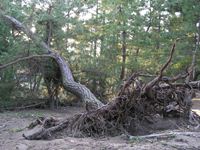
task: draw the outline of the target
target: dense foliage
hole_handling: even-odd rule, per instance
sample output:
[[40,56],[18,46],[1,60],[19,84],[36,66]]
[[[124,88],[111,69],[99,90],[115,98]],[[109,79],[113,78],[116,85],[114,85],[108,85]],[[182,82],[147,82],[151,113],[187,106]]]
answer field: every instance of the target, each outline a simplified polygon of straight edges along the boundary
[[[136,71],[141,71],[151,74],[155,74],[166,60],[172,43],[175,39],[180,38],[176,48],[176,52],[170,72],[165,73],[172,75],[184,70],[191,64],[194,51],[196,56],[196,68],[198,71],[199,57],[199,47],[197,38],[199,33],[198,24],[200,17],[199,11],[200,9],[200,0],[161,0],[159,1],[153,0],[58,0],[1,0],[0,9],[21,21],[51,47],[55,51],[61,54],[69,63],[76,80],[84,84],[90,88],[94,94],[102,99],[106,99],[112,96],[116,90],[127,76]],[[43,78],[43,70],[52,68],[42,61],[31,60],[31,61],[21,63],[0,71],[0,102],[7,105],[10,99],[33,98],[44,97],[48,95]],[[0,21],[0,63],[5,64],[18,58],[41,53],[39,48],[28,38],[23,34],[10,28],[2,21]],[[60,97],[66,97],[66,95],[60,94]]]

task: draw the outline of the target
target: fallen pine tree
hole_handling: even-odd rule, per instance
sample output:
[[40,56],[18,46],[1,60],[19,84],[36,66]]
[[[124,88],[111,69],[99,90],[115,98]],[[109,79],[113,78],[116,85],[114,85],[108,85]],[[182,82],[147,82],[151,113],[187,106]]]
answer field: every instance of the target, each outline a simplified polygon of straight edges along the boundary
[[134,135],[138,133],[137,129],[139,130],[143,130],[146,134],[151,132],[154,129],[150,126],[151,124],[155,127],[157,123],[163,122],[162,127],[164,123],[169,125],[164,128],[166,129],[170,128],[170,124],[174,124],[173,128],[187,128],[189,124],[192,127],[199,127],[200,118],[198,115],[191,111],[192,104],[193,90],[199,88],[199,82],[183,83],[174,83],[179,80],[187,77],[190,74],[188,73],[171,78],[163,77],[162,74],[169,64],[171,60],[175,47],[175,43],[174,43],[171,51],[170,56],[167,62],[162,68],[158,76],[146,84],[142,84],[137,78],[141,75],[138,73],[133,73],[128,80],[124,84],[119,92],[117,97],[110,103],[98,109],[75,115],[72,117],[59,121],[52,118],[48,121],[48,126],[47,124],[47,120],[41,121],[37,124],[41,127],[34,132],[22,135],[26,138],[30,140],[35,139],[46,139],[59,136],[59,134],[63,134],[71,136],[95,136],[95,137],[108,135],[109,136],[117,135],[121,133],[130,133]]
[[[194,82],[189,82],[188,78],[191,74],[191,70],[188,70],[185,74],[180,74],[172,78],[163,76],[163,73],[167,68],[172,60],[172,57],[175,51],[176,41],[174,42],[167,62],[163,65],[158,74],[150,81],[145,84],[140,81],[140,73],[133,73],[126,81],[121,88],[116,97],[109,103],[105,105],[98,100],[85,86],[75,82],[70,69],[68,65],[60,55],[52,51],[45,43],[40,41],[35,35],[20,22],[14,18],[6,15],[1,12],[1,18],[15,29],[23,31],[24,33],[45,51],[45,55],[30,56],[25,58],[21,58],[10,63],[0,66],[0,69],[6,68],[7,66],[12,65],[21,61],[26,61],[27,59],[48,57],[49,59],[53,59],[59,68],[62,76],[62,83],[64,88],[82,99],[86,104],[87,111],[85,112],[63,120],[57,120],[53,118],[40,118],[29,125],[29,128],[33,128],[31,132],[22,135],[29,140],[54,138],[62,134],[70,136],[93,136],[97,137],[106,135],[111,136],[117,135],[123,133],[129,133],[133,135],[137,134],[138,130],[142,130],[146,133],[139,133],[142,134],[147,134],[154,130],[154,126],[162,121],[166,124],[174,124],[174,127],[167,126],[166,129],[171,128],[187,128],[188,126],[195,127],[199,126],[200,118],[198,115],[191,111],[194,89],[199,89],[199,85],[200,81]],[[182,83],[177,81],[187,81]]]
[[[80,137],[89,136],[97,137],[102,136],[112,136],[117,135],[123,133],[127,133],[137,135],[138,131],[136,130],[141,130],[144,132],[141,134],[146,134],[154,132],[155,127],[157,123],[162,123],[161,126],[168,124],[162,129],[188,128],[188,126],[194,127],[199,127],[200,118],[198,115],[191,111],[192,101],[192,92],[194,84],[189,85],[183,84],[174,85],[168,82],[163,87],[163,82],[162,78],[158,80],[156,84],[151,87],[148,92],[143,91],[148,83],[143,88],[138,82],[137,77],[140,75],[136,73],[129,78],[120,91],[117,97],[110,103],[96,110],[94,110],[80,114],[74,115],[74,116],[60,121],[53,118],[45,119],[36,123],[34,127],[38,125],[40,127],[35,130],[31,130],[35,132],[31,132],[23,135],[26,139],[30,140],[37,139],[46,139],[58,137],[61,135],[76,136]],[[151,94],[147,93],[151,91]],[[174,126],[170,125],[174,123]]]

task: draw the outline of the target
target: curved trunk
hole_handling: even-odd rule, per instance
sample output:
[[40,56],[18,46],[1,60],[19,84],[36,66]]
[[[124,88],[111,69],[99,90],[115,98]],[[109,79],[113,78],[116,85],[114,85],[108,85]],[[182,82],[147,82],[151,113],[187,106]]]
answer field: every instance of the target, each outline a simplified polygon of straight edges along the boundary
[[72,74],[68,64],[59,54],[53,52],[50,48],[46,43],[42,41],[35,35],[26,27],[19,21],[12,17],[4,14],[3,12],[0,12],[0,18],[15,29],[18,30],[22,31],[31,39],[35,42],[36,45],[44,51],[44,53],[48,53],[55,59],[58,64],[59,65],[62,76],[62,80],[63,86],[66,90],[81,98],[90,108],[95,109],[103,106],[103,103],[97,99],[91,91],[85,86],[79,83],[75,82]]
[[70,92],[79,97],[88,105],[94,109],[94,108],[98,108],[104,105],[103,104],[103,103],[97,99],[91,91],[85,86],[79,83],[75,82],[70,69],[67,62],[59,55],[54,53],[55,54],[52,54],[54,58],[58,64],[60,68],[62,76],[62,82],[65,89]]

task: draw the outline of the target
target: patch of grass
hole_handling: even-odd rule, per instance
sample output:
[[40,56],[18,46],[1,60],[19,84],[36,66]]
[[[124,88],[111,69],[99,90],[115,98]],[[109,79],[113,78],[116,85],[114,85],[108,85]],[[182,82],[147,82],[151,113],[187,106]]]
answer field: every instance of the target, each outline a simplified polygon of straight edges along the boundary
[[44,117],[44,113],[43,112],[35,111],[37,112],[32,111],[28,112],[20,111],[15,113],[17,114],[16,115],[23,118],[33,118]]
[[36,112],[32,114],[32,117],[36,117],[36,118],[40,117],[44,117],[44,113],[42,112]]
[[9,130],[12,132],[14,132],[14,133],[23,131],[25,128],[14,128]]
[[142,141],[143,139],[138,136],[133,136],[129,137],[129,139],[130,141],[128,142],[133,143],[138,143]]

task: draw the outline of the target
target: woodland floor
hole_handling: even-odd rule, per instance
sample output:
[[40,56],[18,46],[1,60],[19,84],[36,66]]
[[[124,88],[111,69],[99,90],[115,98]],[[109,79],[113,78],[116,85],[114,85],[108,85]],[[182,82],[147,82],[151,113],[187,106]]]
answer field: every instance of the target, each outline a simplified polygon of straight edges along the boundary
[[[151,140],[137,138],[133,140],[129,140],[125,139],[123,135],[122,136],[101,138],[102,139],[86,138],[82,138],[64,137],[60,139],[56,139],[48,141],[42,140],[35,141],[26,140],[22,137],[22,133],[26,130],[25,127],[32,121],[38,117],[45,116],[53,116],[59,118],[68,117],[80,112],[85,111],[80,107],[66,107],[56,111],[44,110],[37,109],[31,110],[16,111],[6,112],[0,113],[0,150],[71,150],[69,149],[78,150],[91,150],[89,149],[98,150],[121,150],[152,150],[150,149],[159,150],[191,150],[200,150],[200,132],[195,132],[191,135],[182,135],[180,134],[170,138],[160,139],[149,139]],[[193,103],[193,108],[200,116],[200,98],[196,98]],[[176,131],[171,131],[167,130],[169,131],[164,131],[165,133],[172,132],[178,132]],[[187,131],[178,131],[180,133]]]

